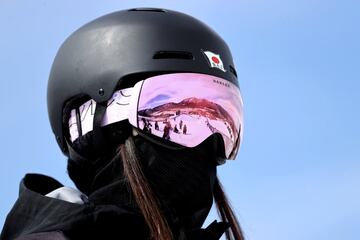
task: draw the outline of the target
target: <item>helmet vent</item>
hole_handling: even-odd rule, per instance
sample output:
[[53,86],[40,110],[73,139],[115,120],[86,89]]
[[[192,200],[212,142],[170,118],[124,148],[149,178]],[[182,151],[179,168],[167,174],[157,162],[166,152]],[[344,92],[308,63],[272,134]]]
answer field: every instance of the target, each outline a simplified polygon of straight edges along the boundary
[[178,59],[193,60],[194,58],[191,52],[181,51],[159,51],[154,54],[153,59]]
[[161,12],[165,13],[166,11],[167,10],[156,8],[135,8],[127,10],[130,11],[137,11],[152,12]]
[[230,72],[232,72],[237,78],[237,73],[235,69],[232,65],[228,66],[230,67]]

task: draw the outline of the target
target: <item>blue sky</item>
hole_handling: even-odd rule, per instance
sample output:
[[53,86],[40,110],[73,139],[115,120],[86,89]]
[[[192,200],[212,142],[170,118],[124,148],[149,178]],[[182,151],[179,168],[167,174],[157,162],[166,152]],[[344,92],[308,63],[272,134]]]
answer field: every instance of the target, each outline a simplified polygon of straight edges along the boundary
[[[59,46],[70,33],[88,21],[110,12],[133,7],[150,6],[162,7],[185,12],[207,23],[224,38],[232,50],[244,101],[245,115],[244,141],[237,160],[219,167],[219,173],[249,240],[283,240],[312,239],[321,240],[360,240],[360,108],[360,28],[359,1],[341,0],[292,0],[200,1],[75,1],[32,1],[0,0],[0,66],[2,90],[0,96],[0,102],[2,111],[0,127],[1,132],[0,191],[0,226],[17,197],[19,180],[28,172],[37,172],[51,175],[67,185],[73,186],[66,174],[66,162],[56,144],[49,125],[46,106],[46,86],[51,64]],[[209,221],[216,217],[212,212]]]

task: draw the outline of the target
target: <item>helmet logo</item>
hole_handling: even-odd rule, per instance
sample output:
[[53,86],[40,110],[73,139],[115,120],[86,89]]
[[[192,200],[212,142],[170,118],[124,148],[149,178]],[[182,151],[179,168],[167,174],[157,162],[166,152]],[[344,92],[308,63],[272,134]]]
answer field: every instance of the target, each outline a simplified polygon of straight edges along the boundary
[[216,54],[210,51],[202,51],[206,57],[211,68],[217,68],[223,71],[224,72],[226,72],[222,61],[219,54]]

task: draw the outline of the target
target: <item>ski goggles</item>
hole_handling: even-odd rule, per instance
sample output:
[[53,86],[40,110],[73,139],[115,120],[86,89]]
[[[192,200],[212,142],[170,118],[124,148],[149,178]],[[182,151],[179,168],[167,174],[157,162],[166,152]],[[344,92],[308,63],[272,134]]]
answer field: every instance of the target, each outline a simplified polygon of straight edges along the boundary
[[[107,107],[100,125],[104,126],[127,119],[131,125],[149,135],[186,147],[195,147],[214,134],[221,136],[225,158],[232,159],[236,157],[243,134],[243,104],[239,88],[234,84],[224,79],[211,75],[196,73],[172,73],[151,77],[137,82],[133,87],[117,90],[108,101]],[[92,131],[96,102],[90,99],[79,107],[71,110],[69,121],[70,140],[74,142],[80,136]]]

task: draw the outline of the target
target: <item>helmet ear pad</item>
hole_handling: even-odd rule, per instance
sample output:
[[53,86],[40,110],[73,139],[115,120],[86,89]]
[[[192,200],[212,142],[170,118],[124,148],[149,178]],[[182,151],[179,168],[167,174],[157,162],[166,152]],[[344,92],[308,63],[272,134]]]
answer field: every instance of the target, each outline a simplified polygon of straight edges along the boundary
[[127,138],[131,135],[132,127],[128,121],[121,121],[102,127],[101,129],[103,133],[106,144],[106,151],[97,152],[94,146],[93,137],[94,137],[93,130],[80,137],[76,139],[73,143],[73,147],[79,154],[88,159],[93,159],[101,156],[104,152],[108,153],[105,155],[116,155],[116,150],[119,145],[124,143]]
[[78,138],[72,143],[72,148],[85,160],[80,160],[73,156],[69,156],[67,168],[69,176],[79,190],[88,195],[93,191],[93,183],[97,175],[117,154],[117,150],[120,144],[123,144],[127,138],[131,135],[131,125],[126,120],[108,125],[102,128],[107,145],[106,146],[106,151],[102,151],[102,154],[96,151],[93,144],[93,130]]

